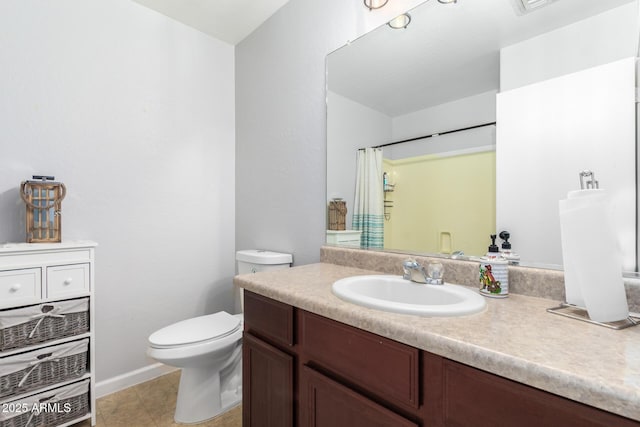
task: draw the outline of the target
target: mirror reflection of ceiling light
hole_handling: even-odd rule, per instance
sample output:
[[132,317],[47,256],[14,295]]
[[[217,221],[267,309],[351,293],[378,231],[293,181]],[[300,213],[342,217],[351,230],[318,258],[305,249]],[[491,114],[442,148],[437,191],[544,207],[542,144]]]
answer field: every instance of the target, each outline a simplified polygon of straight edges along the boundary
[[389,0],[364,0],[364,2],[365,6],[369,8],[369,10],[377,9],[382,7],[386,5],[388,1]]
[[388,22],[388,24],[391,28],[396,29],[403,29],[407,27],[411,21],[411,16],[407,13],[403,13],[405,14],[400,15]]

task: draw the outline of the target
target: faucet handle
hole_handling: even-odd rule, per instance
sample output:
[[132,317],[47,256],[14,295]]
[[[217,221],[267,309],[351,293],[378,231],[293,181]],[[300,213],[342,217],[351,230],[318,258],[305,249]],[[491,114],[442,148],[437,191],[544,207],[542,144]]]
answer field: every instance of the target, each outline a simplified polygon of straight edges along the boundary
[[418,265],[419,265],[415,259],[410,258],[403,261],[403,267],[412,268],[418,267]]
[[444,284],[443,279],[444,267],[442,263],[438,262],[430,262],[427,267],[428,283],[433,284]]

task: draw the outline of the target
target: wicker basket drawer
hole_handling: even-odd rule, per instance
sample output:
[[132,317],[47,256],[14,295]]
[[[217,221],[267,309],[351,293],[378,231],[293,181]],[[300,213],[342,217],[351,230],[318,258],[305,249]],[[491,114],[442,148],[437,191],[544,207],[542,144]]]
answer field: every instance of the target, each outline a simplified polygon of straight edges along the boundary
[[0,427],[35,427],[56,426],[77,419],[90,413],[89,388],[89,379],[56,389],[51,390],[9,402],[0,403]]
[[86,374],[89,345],[89,338],[78,341],[75,341],[55,346],[42,348],[37,350],[0,358],[0,398],[3,399],[9,396],[14,396],[42,388],[49,385],[79,378]]
[[81,334],[89,331],[89,298],[77,299],[47,303],[14,309],[0,311],[0,351],[25,347],[35,344]]

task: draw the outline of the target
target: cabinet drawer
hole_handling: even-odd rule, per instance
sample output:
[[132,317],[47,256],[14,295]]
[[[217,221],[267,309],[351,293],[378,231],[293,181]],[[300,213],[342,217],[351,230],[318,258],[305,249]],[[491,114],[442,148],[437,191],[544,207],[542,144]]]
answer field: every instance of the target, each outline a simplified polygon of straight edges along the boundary
[[89,271],[89,264],[74,264],[70,265],[47,267],[47,281],[46,294],[48,298],[68,296],[85,294],[89,292],[90,288]]
[[291,347],[294,343],[293,334],[293,307],[289,305],[246,291],[244,293],[244,320],[245,330],[275,343]]
[[89,297],[45,303],[36,305],[10,309],[0,311],[0,352],[27,347],[40,343],[82,334],[89,332]]
[[0,271],[0,308],[3,308],[28,304],[37,303],[41,298],[41,268],[33,268],[31,269],[25,269],[5,271]]
[[89,339],[85,339],[49,347],[45,347],[32,351],[17,354],[0,359],[0,399],[5,400],[11,396],[19,395],[57,383],[76,379],[81,377],[86,373],[88,357]]
[[[58,388],[19,398],[10,402],[4,402],[0,414],[0,427],[27,426],[52,426],[69,425],[73,421],[90,413],[91,409],[90,386],[90,379],[73,383]],[[40,408],[42,404],[46,404],[42,410],[32,410],[32,408]]]
[[419,408],[419,350],[374,334],[307,312],[301,312],[300,338],[308,361],[329,370],[345,381],[358,386],[392,403],[411,408]]

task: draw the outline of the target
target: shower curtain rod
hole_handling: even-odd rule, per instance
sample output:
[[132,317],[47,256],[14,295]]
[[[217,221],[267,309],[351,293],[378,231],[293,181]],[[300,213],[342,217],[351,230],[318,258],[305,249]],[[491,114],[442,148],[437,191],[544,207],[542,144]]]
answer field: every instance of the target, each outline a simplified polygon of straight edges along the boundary
[[[430,138],[435,136],[444,135],[452,133],[474,129],[483,127],[488,126],[494,125],[497,123],[495,122],[490,122],[463,128],[436,133],[412,138],[383,144],[375,146],[371,148],[380,148],[397,144],[414,141],[422,139]],[[365,150],[362,148],[358,150]]]

